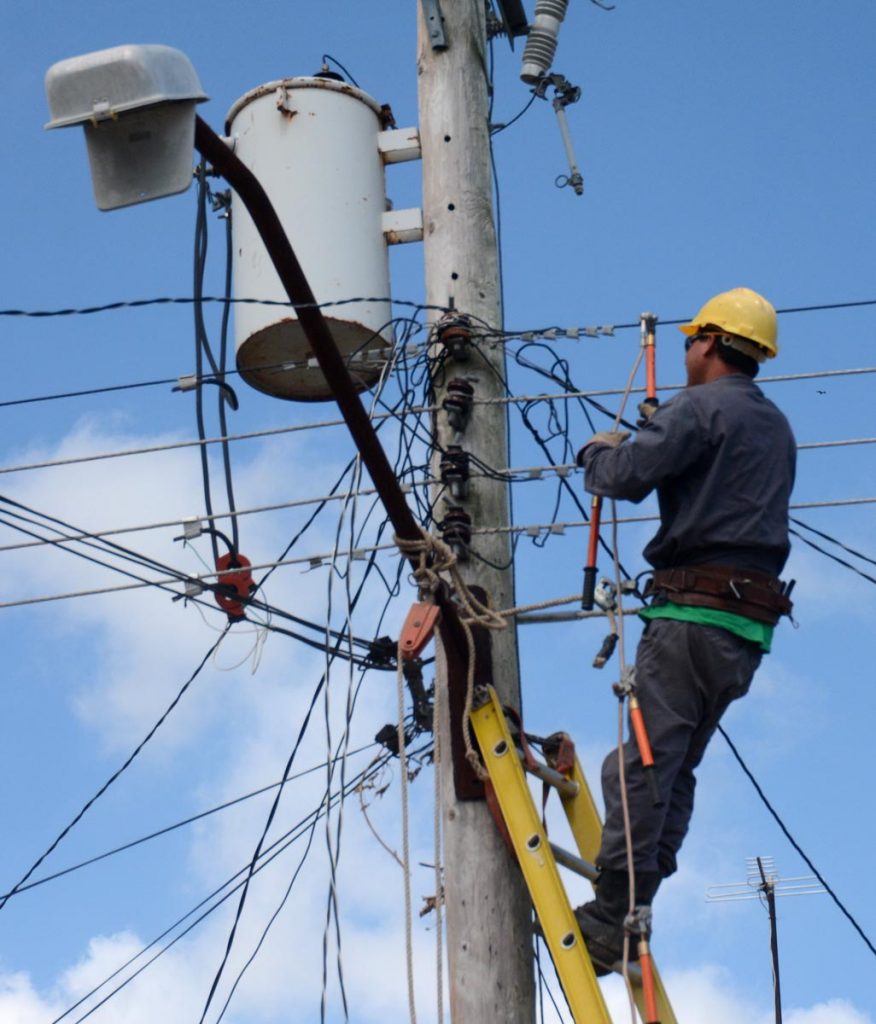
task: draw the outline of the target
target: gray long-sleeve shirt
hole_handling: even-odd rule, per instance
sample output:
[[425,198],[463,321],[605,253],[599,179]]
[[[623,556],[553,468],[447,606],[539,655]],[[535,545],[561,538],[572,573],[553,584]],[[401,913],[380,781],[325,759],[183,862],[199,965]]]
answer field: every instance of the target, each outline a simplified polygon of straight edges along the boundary
[[586,489],[593,494],[639,502],[656,488],[662,525],[644,550],[644,557],[656,568],[704,564],[729,565],[779,575],[789,554],[788,505],[795,474],[796,443],[786,418],[746,374],[731,374],[709,383],[685,388],[655,412],[633,441],[616,448],[590,444],[582,453]]

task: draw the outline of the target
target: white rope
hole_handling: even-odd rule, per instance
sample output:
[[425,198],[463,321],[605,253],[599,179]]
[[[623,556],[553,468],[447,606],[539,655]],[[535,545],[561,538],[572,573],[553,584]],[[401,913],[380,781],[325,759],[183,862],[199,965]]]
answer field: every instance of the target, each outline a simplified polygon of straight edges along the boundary
[[434,833],[435,899],[436,959],[436,992],[437,1024],[444,1024],[443,916],[444,896],[442,827],[444,806],[443,793],[441,732],[442,728],[443,702],[442,688],[436,684],[434,688],[433,707],[433,735],[434,739],[433,756],[434,780],[434,818],[433,827]]
[[[618,703],[618,763],[619,785],[623,817],[628,877],[628,910],[631,915],[635,910],[635,866],[631,823],[624,762],[624,710],[625,702],[622,697]],[[617,516],[616,500],[611,498],[612,527],[612,554],[616,592],[621,606],[623,591],[618,549]],[[638,1021],[634,994],[629,974],[630,933],[624,928],[622,972],[629,1000],[632,1024]],[[619,667],[622,683],[626,681],[628,673],[626,662],[624,616],[621,608],[617,618]],[[642,345],[632,368],[616,417],[613,430],[617,430],[637,372],[645,352]]]
[[411,1024],[416,1024],[412,928],[409,829],[408,781],[405,727],[405,698],[403,668],[403,654],[400,641],[397,651],[397,700],[398,722],[397,732],[398,738],[400,771],[402,834],[402,863],[404,883],[405,946],[409,1015]]

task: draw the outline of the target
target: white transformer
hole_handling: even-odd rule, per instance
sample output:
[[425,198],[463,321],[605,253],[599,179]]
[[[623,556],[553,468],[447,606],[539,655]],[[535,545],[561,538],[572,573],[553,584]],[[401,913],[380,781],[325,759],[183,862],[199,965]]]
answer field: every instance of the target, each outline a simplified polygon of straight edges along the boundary
[[[416,129],[385,131],[384,113],[375,100],[359,89],[330,77],[294,77],[266,84],[245,94],[229,111],[226,128],[238,157],[255,173],[271,200],[319,304],[333,303],[322,310],[358,389],[363,390],[375,383],[392,337],[387,243],[422,238],[421,210],[387,211],[384,163],[418,158],[419,144]],[[238,303],[235,307],[237,366],[243,378],[254,387],[273,396],[315,402],[333,397],[293,309],[280,306]],[[234,194],[232,204],[235,299],[289,301],[244,204]]]

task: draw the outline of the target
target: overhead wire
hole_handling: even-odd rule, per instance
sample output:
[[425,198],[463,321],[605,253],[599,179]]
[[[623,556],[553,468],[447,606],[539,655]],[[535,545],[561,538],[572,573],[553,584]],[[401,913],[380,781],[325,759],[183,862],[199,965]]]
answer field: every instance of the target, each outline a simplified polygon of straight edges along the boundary
[[[68,876],[85,868],[159,838],[225,810],[229,809],[279,787],[283,784],[281,780],[256,789],[165,826],[57,871],[30,881],[5,894],[0,894],[0,899],[20,895],[30,890]],[[323,769],[325,765],[319,764],[290,776],[286,781],[291,782],[315,773]],[[377,745],[375,741],[348,752],[349,757],[371,750]]]
[[58,834],[12,887],[0,899],[0,911],[5,906],[9,899],[19,891],[21,887],[73,829],[88,811],[125,772],[168,718],[226,636],[228,631],[227,626],[201,660],[196,668],[176,694],[158,719],[123,763],[97,790]]
[[800,856],[839,909],[852,925],[872,954],[876,957],[876,947],[864,931],[858,922],[841,900],[801,847],[775,809],[724,728],[719,724],[717,728],[727,743],[734,757],[753,786],[764,805],[794,849]]
[[[58,1024],[67,1017],[160,942],[212,900],[217,901],[178,934],[147,962],[126,978],[98,1003],[76,1020],[75,1024],[79,1024],[125,987],[224,903],[228,899],[243,886],[244,881],[234,882],[249,869],[245,865],[205,897],[131,957],[53,1020],[50,1024]],[[264,849],[262,859],[254,873],[259,873],[287,849],[320,820],[325,804],[323,800],[318,807]],[[357,785],[378,773],[391,755],[387,754],[378,762],[373,762],[350,783],[348,788],[351,792]],[[222,896],[218,895],[230,886],[230,890]],[[334,794],[332,799],[337,799],[339,794]]]

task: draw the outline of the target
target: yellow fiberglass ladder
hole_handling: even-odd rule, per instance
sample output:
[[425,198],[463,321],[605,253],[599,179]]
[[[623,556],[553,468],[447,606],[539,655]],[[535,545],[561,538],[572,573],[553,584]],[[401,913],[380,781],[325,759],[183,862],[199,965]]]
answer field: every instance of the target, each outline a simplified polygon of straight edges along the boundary
[[[602,825],[577,757],[572,753],[562,771],[536,761],[528,751],[517,748],[523,732],[516,739],[493,687],[477,687],[470,719],[505,827],[527,885],[542,932],[576,1024],[612,1024],[595,972],[558,869],[559,864],[593,881],[599,873],[593,864],[600,845]],[[575,855],[549,842],[526,778],[527,771],[557,790],[579,852]],[[678,1024],[655,966],[650,972],[633,963],[627,968],[639,1012],[645,1024]]]

